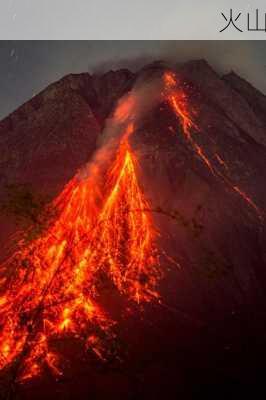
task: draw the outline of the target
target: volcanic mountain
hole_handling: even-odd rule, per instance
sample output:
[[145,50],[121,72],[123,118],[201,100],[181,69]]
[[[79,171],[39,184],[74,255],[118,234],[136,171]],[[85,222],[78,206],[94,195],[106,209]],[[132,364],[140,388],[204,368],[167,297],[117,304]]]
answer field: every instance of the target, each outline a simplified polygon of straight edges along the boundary
[[201,393],[212,396],[215,387],[225,394],[251,389],[259,384],[265,357],[266,293],[265,211],[266,207],[266,97],[233,72],[221,77],[203,59],[176,66],[155,62],[134,73],[124,69],[100,75],[70,75],[51,85],[0,123],[1,257],[0,339],[3,394],[13,385],[21,398],[46,398],[56,392],[59,398],[82,398],[90,394],[95,398],[118,397],[129,398],[175,398],[177,394],[190,398]]

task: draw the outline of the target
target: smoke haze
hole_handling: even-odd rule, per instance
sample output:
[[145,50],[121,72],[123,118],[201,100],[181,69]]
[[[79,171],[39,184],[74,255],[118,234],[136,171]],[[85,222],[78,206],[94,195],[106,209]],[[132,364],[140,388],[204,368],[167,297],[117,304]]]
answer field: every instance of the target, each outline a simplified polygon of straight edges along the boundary
[[0,42],[0,118],[4,117],[35,95],[51,83],[70,73],[88,72],[93,73],[103,72],[121,67],[137,70],[147,63],[161,59],[172,62],[181,63],[192,59],[205,58],[219,73],[223,74],[233,70],[251,83],[261,91],[266,92],[265,68],[266,62],[266,41],[14,41]]

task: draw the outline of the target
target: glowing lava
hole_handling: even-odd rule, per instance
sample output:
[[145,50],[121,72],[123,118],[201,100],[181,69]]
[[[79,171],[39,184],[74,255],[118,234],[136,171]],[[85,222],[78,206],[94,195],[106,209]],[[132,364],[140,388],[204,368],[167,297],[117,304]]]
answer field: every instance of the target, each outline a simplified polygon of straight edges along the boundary
[[131,125],[121,141],[112,165],[108,170],[106,184],[100,188],[94,176],[82,179],[77,175],[66,187],[52,205],[58,209],[58,217],[44,234],[29,245],[16,253],[2,265],[1,273],[5,278],[5,283],[2,288],[0,302],[0,350],[1,354],[0,363],[1,368],[16,365],[16,379],[23,380],[40,374],[47,365],[54,374],[62,374],[61,357],[53,344],[56,340],[71,337],[78,338],[99,357],[104,359],[104,337],[113,336],[112,327],[114,323],[100,306],[98,299],[101,295],[100,287],[103,279],[112,283],[112,287],[128,299],[140,303],[157,298],[156,285],[160,275],[158,268],[158,259],[155,244],[156,235],[151,218],[151,213],[147,212],[149,206],[140,189],[137,177],[137,159],[128,143],[127,136],[133,130]]
[[[181,122],[182,128],[182,133],[197,155],[212,173],[214,175],[220,178],[236,193],[254,210],[259,218],[263,220],[263,214],[259,208],[251,198],[234,183],[233,183],[228,175],[222,172],[213,164],[211,159],[207,155],[203,148],[198,143],[193,136],[193,133],[200,133],[200,129],[194,119],[196,112],[189,104],[188,99],[177,79],[174,73],[170,72],[166,72],[163,77],[164,83],[166,100],[167,100],[175,114]],[[231,170],[227,164],[219,154],[215,153],[213,156],[217,159],[219,163],[227,173]]]
[[[23,247],[1,265],[0,274],[0,369],[13,367],[14,380],[25,380],[41,374],[46,367],[56,375],[62,374],[62,359],[55,343],[62,339],[75,338],[82,342],[87,349],[91,349],[100,359],[105,359],[105,339],[114,337],[113,328],[114,322],[101,305],[102,287],[108,283],[110,288],[117,291],[120,296],[137,303],[146,302],[160,298],[156,288],[161,275],[156,244],[156,234],[151,215],[150,206],[143,194],[138,182],[138,165],[136,156],[130,146],[128,137],[133,133],[132,112],[136,105],[136,98],[131,94],[124,101],[120,102],[114,114],[114,122],[121,126],[127,125],[124,134],[119,137],[116,154],[112,154],[111,167],[101,170],[105,163],[101,163],[100,167],[92,165],[88,175],[80,173],[72,179],[51,206],[57,210],[57,216],[43,234],[28,245]],[[225,172],[221,172],[207,155],[194,137],[195,132],[201,132],[194,119],[195,111],[189,107],[187,97],[179,86],[174,74],[168,72],[164,77],[166,99],[181,122],[185,139],[211,172],[223,181],[261,215],[260,211],[253,201],[233,183],[225,173],[229,171],[229,167],[218,153],[213,154]],[[107,153],[109,157],[113,150],[112,145]],[[106,176],[104,184],[100,176]]]

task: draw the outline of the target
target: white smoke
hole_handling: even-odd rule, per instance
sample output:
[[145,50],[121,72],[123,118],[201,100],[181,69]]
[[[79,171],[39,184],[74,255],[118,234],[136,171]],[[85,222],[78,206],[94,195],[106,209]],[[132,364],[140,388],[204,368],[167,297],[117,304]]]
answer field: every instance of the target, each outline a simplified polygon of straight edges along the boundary
[[105,167],[106,163],[110,161],[118,148],[120,142],[124,136],[134,132],[129,132],[129,128],[133,130],[133,131],[137,129],[139,122],[161,99],[162,81],[159,77],[156,77],[147,82],[148,81],[137,81],[131,91],[119,99],[110,118],[107,119],[102,133],[98,141],[98,147],[92,159],[85,167],[80,170],[78,175],[80,179],[92,178],[96,176],[100,179],[101,174]]

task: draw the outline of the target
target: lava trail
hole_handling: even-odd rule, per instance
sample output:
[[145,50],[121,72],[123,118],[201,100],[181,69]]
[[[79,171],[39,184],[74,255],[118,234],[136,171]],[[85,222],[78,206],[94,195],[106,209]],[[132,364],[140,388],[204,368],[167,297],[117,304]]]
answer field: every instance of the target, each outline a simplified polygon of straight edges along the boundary
[[[54,343],[60,339],[72,337],[77,338],[87,347],[104,360],[105,345],[104,338],[112,336],[114,322],[98,303],[101,293],[101,282],[103,278],[112,283],[112,287],[127,301],[145,302],[157,299],[159,295],[156,289],[160,274],[156,244],[156,232],[154,228],[149,205],[140,188],[137,176],[138,165],[136,156],[130,146],[128,138],[133,129],[132,125],[123,136],[106,174],[107,178],[103,185],[99,185],[99,175],[89,175],[81,180],[79,173],[69,183],[51,206],[58,211],[56,219],[52,221],[48,229],[28,245],[19,250],[2,265],[0,272],[3,280],[0,301],[0,365],[1,369],[16,365],[15,379],[20,381],[40,375],[47,365],[54,374],[62,374],[62,359]],[[103,174],[104,170],[97,173]]]
[[163,77],[165,90],[164,95],[167,101],[175,114],[181,122],[184,136],[197,155],[207,167],[212,174],[220,178],[236,193],[255,211],[261,221],[265,215],[263,213],[251,198],[234,183],[233,183],[228,175],[230,169],[228,165],[217,152],[213,155],[228,174],[222,172],[213,164],[211,159],[207,155],[203,148],[196,141],[193,136],[193,132],[200,133],[201,130],[195,121],[196,111],[189,106],[187,97],[173,72],[166,72]]

